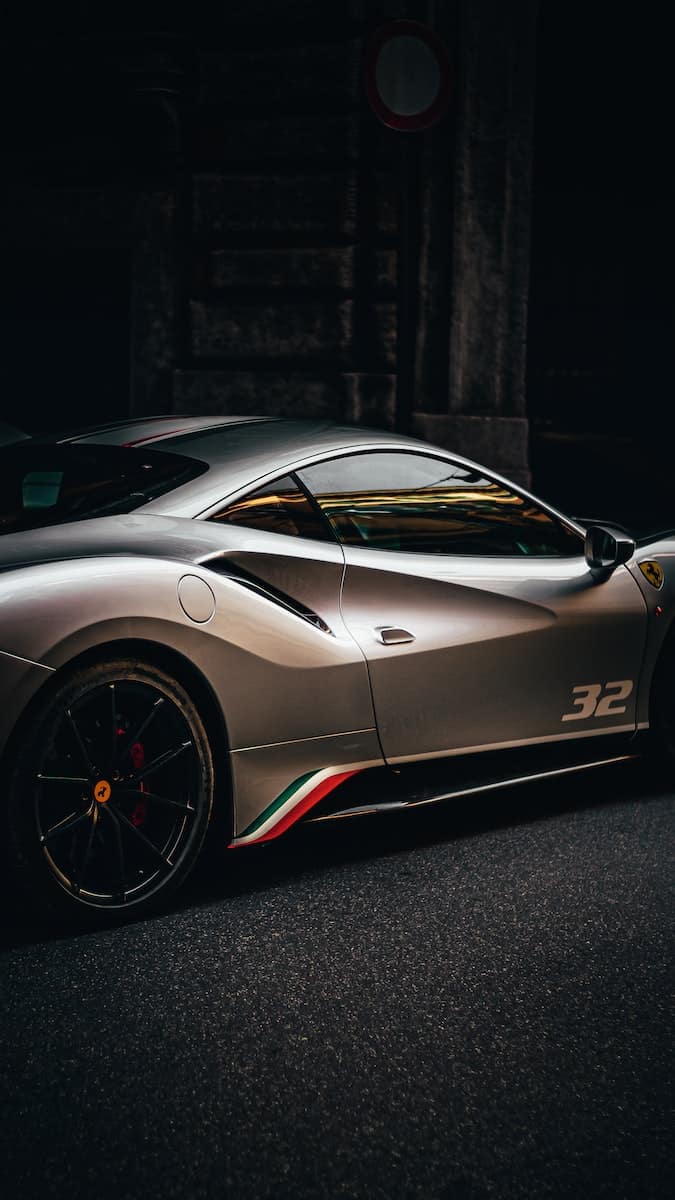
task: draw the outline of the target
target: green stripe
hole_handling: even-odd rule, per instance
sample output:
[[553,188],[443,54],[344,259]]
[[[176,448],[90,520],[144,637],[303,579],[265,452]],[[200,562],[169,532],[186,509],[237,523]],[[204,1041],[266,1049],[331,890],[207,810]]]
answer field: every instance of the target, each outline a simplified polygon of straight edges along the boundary
[[239,836],[243,838],[255,832],[277,811],[284,805],[286,801],[306,783],[311,778],[316,774],[321,773],[318,771],[311,771],[298,778],[285,789]]

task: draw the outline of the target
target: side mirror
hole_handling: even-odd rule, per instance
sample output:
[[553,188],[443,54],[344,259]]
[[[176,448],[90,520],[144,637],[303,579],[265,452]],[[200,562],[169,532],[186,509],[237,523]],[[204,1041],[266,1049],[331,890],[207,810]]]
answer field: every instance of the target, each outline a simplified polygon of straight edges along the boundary
[[634,539],[621,530],[614,528],[597,525],[590,525],[586,531],[584,551],[586,561],[592,572],[597,573],[600,578],[606,578],[619,565],[627,562],[634,554],[636,547]]

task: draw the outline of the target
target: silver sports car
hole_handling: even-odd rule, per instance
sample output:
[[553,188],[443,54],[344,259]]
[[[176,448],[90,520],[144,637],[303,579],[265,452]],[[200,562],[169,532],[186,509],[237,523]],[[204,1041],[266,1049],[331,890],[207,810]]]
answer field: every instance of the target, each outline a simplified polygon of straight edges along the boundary
[[461,794],[633,757],[642,751],[643,730],[667,753],[674,747],[675,715],[672,624],[675,587],[675,540],[664,535],[639,545],[622,529],[581,525],[472,461],[403,436],[330,424],[260,418],[157,417],[16,443],[0,450],[0,748],[7,844],[13,881],[41,912],[95,917],[139,913],[162,903],[193,869],[207,837],[233,850],[277,838],[298,821],[325,821],[433,802]]

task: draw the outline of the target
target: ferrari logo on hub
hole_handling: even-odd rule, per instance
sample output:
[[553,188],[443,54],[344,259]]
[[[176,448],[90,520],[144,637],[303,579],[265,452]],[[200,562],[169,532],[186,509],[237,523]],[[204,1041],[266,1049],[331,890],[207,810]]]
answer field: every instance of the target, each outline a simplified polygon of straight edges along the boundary
[[664,575],[662,567],[657,561],[651,560],[640,562],[639,566],[644,576],[651,585],[657,589],[662,587],[664,579]]
[[97,782],[94,788],[94,798],[100,803],[106,803],[110,798],[112,790],[110,784],[107,780],[103,779]]

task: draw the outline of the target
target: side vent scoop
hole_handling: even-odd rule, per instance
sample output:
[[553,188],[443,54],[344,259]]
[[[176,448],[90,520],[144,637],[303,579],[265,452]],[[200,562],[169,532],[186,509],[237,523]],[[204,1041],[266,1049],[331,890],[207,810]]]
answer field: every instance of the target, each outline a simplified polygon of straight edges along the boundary
[[231,581],[259,595],[263,598],[310,624],[321,632],[334,637],[334,632],[318,614],[301,602],[276,588],[268,582],[262,580],[244,568],[221,555],[200,560],[199,566],[224,576]]

